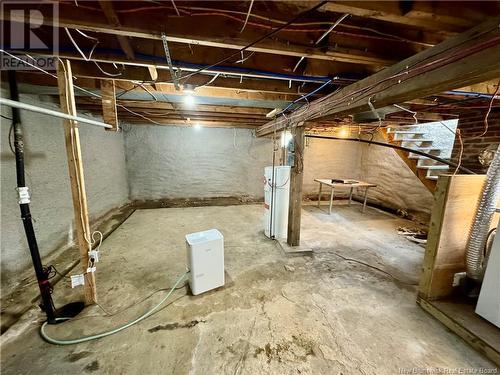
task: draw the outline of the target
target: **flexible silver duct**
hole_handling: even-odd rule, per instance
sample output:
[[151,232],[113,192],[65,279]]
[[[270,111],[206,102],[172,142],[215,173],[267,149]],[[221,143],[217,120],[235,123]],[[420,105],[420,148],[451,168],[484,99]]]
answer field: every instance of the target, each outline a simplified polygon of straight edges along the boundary
[[497,150],[488,170],[483,188],[469,236],[466,253],[466,270],[467,276],[478,281],[482,281],[484,274],[484,251],[487,238],[493,216],[500,194],[500,145]]

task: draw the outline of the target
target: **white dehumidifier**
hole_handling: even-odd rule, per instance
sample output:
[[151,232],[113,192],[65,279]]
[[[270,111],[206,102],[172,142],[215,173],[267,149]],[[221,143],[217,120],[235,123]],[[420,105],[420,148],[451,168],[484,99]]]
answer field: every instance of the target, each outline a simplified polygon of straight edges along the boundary
[[185,236],[187,248],[187,261],[190,272],[189,277],[189,284],[193,295],[197,295],[216,288],[223,286],[225,282],[224,271],[224,252],[223,235],[216,229],[212,229],[206,231],[189,234]]

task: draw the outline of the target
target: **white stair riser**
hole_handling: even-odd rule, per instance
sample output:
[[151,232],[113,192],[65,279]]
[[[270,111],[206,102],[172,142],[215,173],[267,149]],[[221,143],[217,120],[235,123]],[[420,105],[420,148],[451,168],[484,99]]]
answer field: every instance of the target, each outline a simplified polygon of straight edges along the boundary
[[389,134],[400,135],[423,135],[427,134],[425,132],[417,131],[388,131]]
[[439,171],[447,170],[450,168],[446,165],[426,165],[422,166],[417,166],[418,169],[423,169]]

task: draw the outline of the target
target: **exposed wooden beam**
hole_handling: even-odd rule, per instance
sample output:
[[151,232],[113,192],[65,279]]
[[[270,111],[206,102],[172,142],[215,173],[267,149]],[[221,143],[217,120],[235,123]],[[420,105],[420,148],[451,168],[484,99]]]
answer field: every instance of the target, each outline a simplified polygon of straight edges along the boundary
[[286,119],[282,116],[270,122],[257,130],[257,135],[262,136],[283,128],[291,122],[296,124],[300,122],[342,114],[352,114],[371,110],[369,102],[377,108],[418,98],[480,82],[500,76],[500,17],[496,17],[474,28],[447,40],[434,47],[419,53],[373,75],[346,87],[339,91],[312,102],[309,106],[299,109],[288,115]]
[[102,111],[103,121],[108,124],[112,125],[112,128],[106,128],[105,131],[118,131],[118,122],[116,102],[116,95],[115,84],[113,80],[101,80]]
[[[123,115],[129,116],[129,112],[124,107],[135,112],[142,114],[147,117],[151,118],[174,119],[205,119],[236,122],[237,123],[250,123],[256,125],[264,124],[266,121],[265,117],[261,115],[247,114],[238,114],[223,112],[214,112],[194,110],[185,110],[181,108],[170,110],[148,110],[132,107],[129,105],[119,105],[120,120]],[[79,104],[79,108],[82,110],[88,110],[98,114],[100,113],[100,107],[95,104]]]
[[[88,213],[85,185],[78,125],[74,121],[64,120],[64,129],[67,157],[74,211],[74,216],[77,240],[77,244],[80,254],[80,265],[84,278],[84,296],[86,304],[93,304],[97,302],[97,296],[95,280],[95,272],[86,272],[89,265],[89,243],[91,236]],[[59,89],[61,111],[76,116],[76,107],[73,89],[73,78],[71,72],[71,66],[69,61],[64,61],[58,68],[57,72]]]
[[290,177],[290,193],[288,219],[287,242],[289,246],[300,246],[301,215],[302,205],[303,175],[305,140],[305,131],[304,127],[296,127],[293,132],[293,138],[295,154],[295,165],[291,168]]
[[[263,108],[216,105],[205,105],[195,104],[194,110],[203,112],[224,113],[230,113],[234,115],[240,114],[245,115],[249,114],[254,115],[259,115],[264,118],[269,109]],[[163,102],[128,100],[118,100],[118,103],[133,109],[168,110],[178,110],[178,108],[171,103]],[[82,99],[81,99],[83,103],[88,103],[92,101],[91,99]],[[79,99],[78,103],[80,103]]]
[[[381,66],[385,66],[390,65],[393,61],[379,57],[373,54],[352,49],[347,50],[331,48],[326,51],[320,48],[313,48],[308,46],[296,45],[284,41],[267,39],[247,49],[246,51],[298,57],[304,56],[311,59],[317,59],[331,61],[336,61],[359,64]],[[40,15],[34,14],[30,19],[32,23],[40,22],[40,24],[71,28],[86,31],[116,35],[121,36],[157,40],[161,40],[161,33],[157,31],[147,30],[133,27],[119,26],[114,26],[93,21],[85,20],[68,19],[62,16],[57,20],[47,17],[42,19]],[[195,45],[199,45],[219,48],[240,50],[252,41],[241,38],[226,37],[224,38],[207,35],[196,35],[176,34],[172,32],[166,34],[168,42]],[[29,21],[17,14],[12,14],[10,20],[23,23]]]
[[[196,96],[205,96],[222,97],[236,99],[255,100],[278,101],[293,101],[297,96],[297,94],[287,94],[273,93],[254,91],[242,91],[235,89],[216,88],[216,87],[205,86],[196,88],[195,93]],[[160,84],[155,84],[156,92],[165,93],[176,95],[184,95],[183,92],[176,91],[172,84],[158,83]],[[123,86],[124,82],[120,82],[120,86]]]
[[[195,126],[214,128],[236,128],[251,129],[255,129],[258,125],[251,124],[245,123],[233,123],[226,121],[200,120],[193,120],[189,121],[180,119],[171,119],[167,120],[160,118],[154,118],[155,124],[153,125],[162,126],[174,126],[197,127]],[[128,123],[140,126],[143,125],[152,125],[152,123],[138,117],[124,117],[123,120]]]
[[[251,106],[266,108],[276,108],[276,106],[282,106],[294,100],[302,94],[293,93],[266,92],[268,90],[245,90],[237,88],[230,88],[206,86],[195,89],[195,97],[210,97],[224,99],[234,99],[244,101],[248,100],[253,102]],[[24,85],[20,88],[26,92],[30,92],[48,95],[54,95],[57,91],[52,87],[56,85],[56,81],[51,77],[35,71],[20,71],[19,78],[19,82]],[[181,97],[185,93],[175,90],[172,84],[162,83],[151,85],[146,83],[143,86],[147,87],[149,91],[155,94],[166,94]],[[121,92],[140,93],[145,93],[144,89],[134,83],[127,81],[115,81],[117,96],[121,97]],[[85,78],[83,77],[78,79],[78,86],[95,91],[100,89],[100,84],[98,79]],[[32,87],[27,89],[26,84],[37,86],[36,90]],[[77,90],[76,93],[78,97],[83,95],[81,91]],[[241,106],[249,106],[248,103],[241,102]],[[181,99],[177,97],[177,102]],[[125,95],[122,99],[126,99]]]
[[498,77],[498,78],[484,82],[479,83],[464,87],[459,88],[458,91],[475,92],[477,92],[487,94],[494,94],[498,85],[500,81],[500,77]]
[[[109,23],[113,27],[118,28],[122,27],[120,21],[114,9],[113,1],[106,1],[100,0],[99,4],[105,15]],[[132,60],[135,59],[135,54],[127,35],[117,35],[118,41],[122,49],[125,53],[128,59]]]
[[399,2],[377,1],[337,1],[327,3],[321,10],[339,13],[348,13],[358,17],[370,18],[392,23],[439,31],[443,31],[449,34],[459,32],[474,26],[475,22],[464,17],[460,17],[450,14],[450,8],[443,4],[439,7],[435,2],[431,6],[428,2],[420,1],[412,2],[411,8],[404,15],[399,6]]

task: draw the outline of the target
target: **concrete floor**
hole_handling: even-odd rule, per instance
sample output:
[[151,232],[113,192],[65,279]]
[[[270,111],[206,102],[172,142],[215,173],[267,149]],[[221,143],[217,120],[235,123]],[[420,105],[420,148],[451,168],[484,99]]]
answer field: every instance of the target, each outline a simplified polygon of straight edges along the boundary
[[[73,321],[47,328],[51,335],[60,338],[78,337],[114,327],[137,316],[160,300],[166,292],[160,291],[143,301],[156,290],[170,286],[185,269],[184,234],[216,227],[225,235],[225,258],[228,284],[222,289],[194,297],[186,294],[185,287],[176,291],[167,307],[132,328],[101,340],[65,347],[49,345],[38,336],[38,327],[44,316],[34,309],[2,337],[2,374],[68,374],[75,373],[122,374],[398,374],[401,368],[428,367],[459,368],[494,367],[490,363],[422,310],[415,303],[415,287],[423,257],[423,248],[398,235],[397,226],[412,226],[412,223],[371,208],[361,215],[359,204],[349,207],[337,204],[331,216],[314,206],[304,206],[302,239],[315,249],[312,257],[285,257],[275,242],[266,239],[261,231],[262,208],[259,204],[258,205],[138,210],[103,243],[97,277],[100,307],[94,305]],[[55,294],[57,306],[77,298],[82,289],[70,290],[67,280],[57,285]]]

